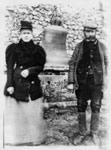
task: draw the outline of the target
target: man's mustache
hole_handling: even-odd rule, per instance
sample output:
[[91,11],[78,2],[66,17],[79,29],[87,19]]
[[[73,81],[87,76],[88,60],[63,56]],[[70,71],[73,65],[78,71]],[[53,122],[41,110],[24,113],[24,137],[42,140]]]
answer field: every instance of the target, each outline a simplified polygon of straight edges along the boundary
[[87,36],[86,40],[91,41],[95,40],[95,37],[90,37],[92,36],[88,37]]

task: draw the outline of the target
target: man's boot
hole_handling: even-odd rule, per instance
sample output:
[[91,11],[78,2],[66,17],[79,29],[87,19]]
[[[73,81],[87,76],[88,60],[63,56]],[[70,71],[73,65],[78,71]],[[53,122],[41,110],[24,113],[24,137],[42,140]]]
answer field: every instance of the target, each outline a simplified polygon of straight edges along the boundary
[[86,113],[84,112],[79,112],[78,118],[79,130],[79,135],[78,133],[77,137],[75,137],[73,144],[76,145],[80,144],[86,135],[87,134],[86,121]]
[[98,132],[99,126],[99,114],[97,111],[96,113],[92,113],[91,118],[90,130],[92,141],[95,143],[93,144],[97,144],[98,146],[99,142]]

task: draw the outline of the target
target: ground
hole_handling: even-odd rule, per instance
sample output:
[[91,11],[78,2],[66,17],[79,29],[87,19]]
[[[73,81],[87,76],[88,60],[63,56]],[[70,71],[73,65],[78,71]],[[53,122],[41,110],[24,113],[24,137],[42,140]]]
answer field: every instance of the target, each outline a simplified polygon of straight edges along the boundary
[[[53,105],[48,108],[45,107],[44,110],[44,118],[48,125],[47,136],[45,143],[44,143],[41,145],[48,146],[56,146],[60,145],[67,146],[76,146],[73,144],[74,138],[78,133],[79,129],[78,128],[77,111],[77,107],[74,102],[74,105],[72,106],[61,105],[57,106],[58,105]],[[100,114],[100,118],[99,133],[99,145],[101,148],[106,146],[105,145],[107,137],[107,127],[106,125],[107,121],[106,116],[107,112],[105,106],[104,108],[104,104],[102,104],[102,106]],[[90,121],[91,113],[90,106],[88,106],[86,114],[87,118],[87,123],[88,131],[90,131]],[[86,144],[88,145],[82,145],[85,146],[92,146],[90,142]],[[26,145],[28,146],[32,146],[30,143]],[[81,142],[80,144],[82,144]],[[22,144],[21,146],[23,146]]]
[[[68,107],[56,107],[56,105],[53,109],[53,107],[49,109],[45,110],[45,118],[49,126],[47,137],[47,139],[45,145],[73,145],[74,136],[77,134],[78,130],[77,113],[77,108],[76,106]],[[105,111],[106,111],[104,107],[103,106],[101,110],[100,121],[99,135],[99,139],[100,145],[101,147],[105,145],[106,138],[107,134],[106,129],[107,131],[106,122]],[[91,112],[90,107],[88,107],[87,112],[87,125],[89,131],[90,123],[90,118]],[[90,143],[89,144],[90,146]]]

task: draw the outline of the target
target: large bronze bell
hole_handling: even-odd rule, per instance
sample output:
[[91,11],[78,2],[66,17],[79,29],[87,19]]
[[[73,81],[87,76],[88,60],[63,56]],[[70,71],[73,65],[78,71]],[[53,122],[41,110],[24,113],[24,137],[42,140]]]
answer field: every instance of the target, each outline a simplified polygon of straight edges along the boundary
[[43,46],[46,52],[47,56],[47,61],[45,67],[45,68],[57,70],[63,70],[67,68],[68,68],[68,63],[69,59],[67,54],[66,51],[66,44],[67,30],[62,27],[61,24],[60,20],[56,17],[56,19],[53,19],[51,25],[47,27],[44,29],[44,33],[42,42],[42,46]]

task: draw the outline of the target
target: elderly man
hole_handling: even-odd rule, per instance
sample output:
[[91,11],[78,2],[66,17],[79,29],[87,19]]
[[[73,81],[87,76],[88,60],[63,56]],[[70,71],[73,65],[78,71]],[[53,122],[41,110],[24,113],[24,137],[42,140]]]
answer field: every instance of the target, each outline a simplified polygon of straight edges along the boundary
[[[93,23],[89,21],[84,25],[84,31],[83,29],[84,34],[84,38],[82,42],[81,42],[76,46],[71,59],[69,62],[68,86],[69,89],[74,90],[77,98],[78,119],[79,129],[79,133],[76,138],[75,136],[74,143],[76,145],[86,141],[87,137],[90,137],[91,142],[97,144],[98,139],[98,135],[99,119],[101,105],[101,101],[103,97],[104,77],[105,77],[107,65],[106,53],[106,49],[103,43],[99,41],[96,37],[97,26],[93,21]],[[91,100],[90,106],[91,108],[91,117],[90,128],[90,132],[89,136],[87,133],[86,120],[86,111],[88,103],[88,100]]]

